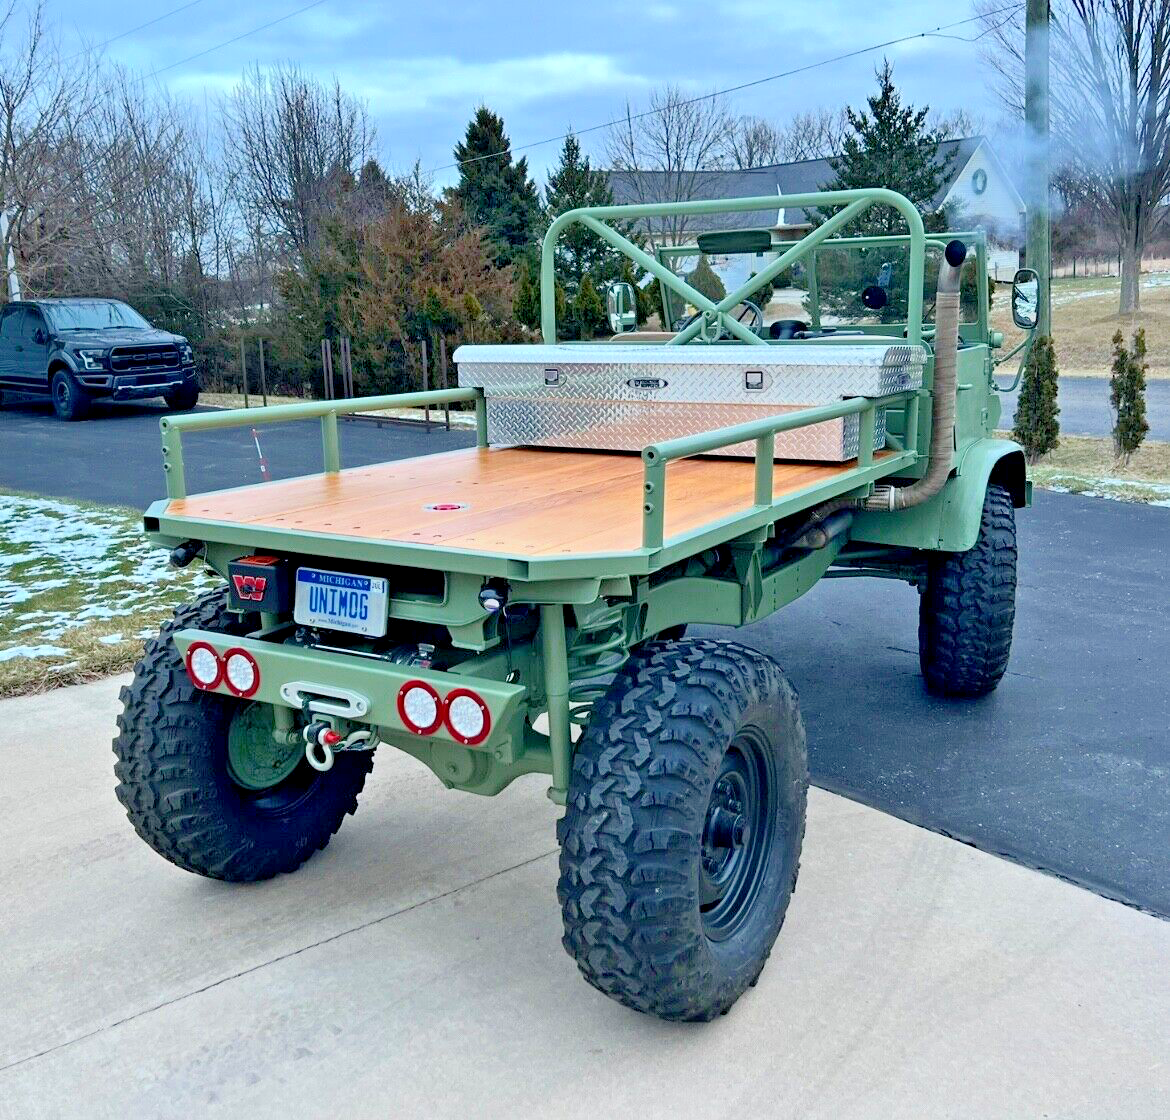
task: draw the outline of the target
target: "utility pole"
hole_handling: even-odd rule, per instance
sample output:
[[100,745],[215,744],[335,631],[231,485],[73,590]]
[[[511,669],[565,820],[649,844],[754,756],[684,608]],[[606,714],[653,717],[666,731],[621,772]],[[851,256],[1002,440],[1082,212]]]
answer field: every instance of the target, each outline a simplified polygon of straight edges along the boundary
[[1027,200],[1026,265],[1039,275],[1037,336],[1051,336],[1051,304],[1050,287],[1051,265],[1050,238],[1050,121],[1049,98],[1050,48],[1050,0],[1026,0],[1025,78],[1025,121]]

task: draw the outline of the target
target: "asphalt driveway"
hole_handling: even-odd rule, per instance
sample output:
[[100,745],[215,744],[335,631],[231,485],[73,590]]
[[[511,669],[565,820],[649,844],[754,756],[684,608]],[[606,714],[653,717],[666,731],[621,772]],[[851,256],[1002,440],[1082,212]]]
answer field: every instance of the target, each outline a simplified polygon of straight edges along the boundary
[[[159,421],[167,412],[163,406],[151,403],[97,407],[92,420],[71,424],[57,421],[48,405],[22,401],[0,410],[0,488],[144,509],[154,500],[167,496],[162,466]],[[426,454],[474,444],[474,432],[433,427],[429,433],[415,423],[387,423],[379,426],[368,420],[343,421],[340,442],[343,467],[350,467]],[[184,438],[183,447],[188,491],[193,493],[264,481],[251,428],[194,433]],[[257,435],[272,478],[287,478],[321,470],[320,424],[316,420],[258,427]]]
[[[1113,421],[1109,409],[1109,383],[1106,377],[1079,378],[1068,377],[1059,379],[1058,388],[1059,418],[1061,431],[1071,435],[1107,436],[1111,433]],[[1160,379],[1148,381],[1146,392],[1147,418],[1150,428],[1147,439],[1170,442],[1170,380]],[[1013,424],[1018,395],[1018,391],[1004,396],[1002,426],[1009,429]]]

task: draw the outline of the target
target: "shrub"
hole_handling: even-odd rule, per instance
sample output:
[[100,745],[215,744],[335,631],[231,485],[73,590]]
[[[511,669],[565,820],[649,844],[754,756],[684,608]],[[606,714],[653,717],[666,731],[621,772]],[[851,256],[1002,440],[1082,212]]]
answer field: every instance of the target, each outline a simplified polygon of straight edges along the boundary
[[706,254],[701,254],[695,269],[687,277],[687,281],[692,287],[712,301],[717,303],[725,297],[726,291],[722,281],[712,268]]
[[1119,329],[1113,337],[1114,357],[1110,382],[1110,407],[1115,420],[1112,432],[1115,454],[1122,465],[1128,464],[1130,458],[1142,443],[1149,427],[1146,417],[1145,389],[1146,359],[1146,344],[1144,328],[1139,328],[1134,335],[1132,350],[1126,348],[1122,333]]
[[1024,449],[1029,463],[1033,463],[1059,445],[1059,432],[1057,396],[1058,372],[1055,353],[1051,337],[1040,337],[1035,340],[1027,359],[1017,406],[1013,436]]

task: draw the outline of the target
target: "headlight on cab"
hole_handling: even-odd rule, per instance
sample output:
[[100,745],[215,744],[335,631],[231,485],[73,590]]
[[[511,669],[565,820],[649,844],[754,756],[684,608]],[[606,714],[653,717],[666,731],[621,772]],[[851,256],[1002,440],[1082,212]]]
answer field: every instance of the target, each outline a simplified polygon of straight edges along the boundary
[[183,342],[178,347],[180,356],[181,364],[186,365],[193,363],[193,349],[189,343]]

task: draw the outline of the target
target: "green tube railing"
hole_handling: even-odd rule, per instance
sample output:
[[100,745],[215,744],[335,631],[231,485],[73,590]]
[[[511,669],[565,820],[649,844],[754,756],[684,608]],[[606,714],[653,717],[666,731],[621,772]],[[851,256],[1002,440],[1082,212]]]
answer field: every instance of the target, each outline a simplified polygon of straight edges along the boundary
[[187,497],[182,442],[183,433],[255,426],[312,419],[321,420],[323,464],[326,474],[340,471],[340,456],[337,418],[341,416],[387,409],[469,402],[475,402],[478,446],[487,446],[486,407],[482,388],[458,388],[390,395],[270,406],[262,408],[202,412],[163,418],[160,423],[168,498],[177,499]]
[[666,467],[670,462],[695,455],[714,452],[742,442],[755,441],[754,505],[759,508],[773,505],[774,440],[775,434],[859,413],[859,450],[857,467],[864,468],[873,465],[873,436],[876,410],[899,400],[916,400],[917,391],[909,390],[879,398],[858,397],[648,445],[641,453],[644,466],[642,548],[651,550],[663,547],[666,500]]
[[[925,234],[921,216],[914,204],[897,192],[879,188],[740,198],[578,208],[562,214],[551,224],[541,247],[541,327],[545,343],[556,343],[555,283],[554,260],[556,243],[563,230],[572,223],[583,224],[701,312],[700,316],[673,341],[681,345],[697,337],[710,343],[726,332],[749,344],[767,344],[729,314],[730,309],[793,262],[812,252],[822,242],[873,205],[888,205],[904,217],[909,234],[910,260],[908,283],[908,341],[913,345],[921,341]],[[661,262],[605,223],[653,217],[684,216],[835,206],[844,208],[799,240],[767,268],[718,303],[707,298]]]

